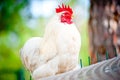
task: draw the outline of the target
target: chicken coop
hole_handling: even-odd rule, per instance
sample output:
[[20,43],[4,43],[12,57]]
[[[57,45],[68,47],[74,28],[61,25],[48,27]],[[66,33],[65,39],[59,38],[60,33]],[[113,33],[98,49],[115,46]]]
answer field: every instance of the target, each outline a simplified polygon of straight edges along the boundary
[[[0,1],[0,80],[120,80],[120,0],[79,0],[73,1],[75,0],[55,0],[51,1],[47,0],[18,0],[16,1],[12,0],[7,1]],[[63,71],[68,66],[72,65],[68,63],[73,63],[75,66],[74,62],[79,65],[79,69],[73,70]],[[52,67],[55,62],[57,65],[57,61],[62,61],[59,67],[63,66],[63,70],[58,70],[59,72],[54,73],[57,67],[50,68]],[[72,56],[77,55],[77,57],[71,57],[71,55],[63,56],[62,58],[56,57],[59,52],[64,54],[69,53],[77,53]],[[44,77],[44,72],[51,70],[51,76]],[[41,69],[37,67],[45,62],[48,62],[49,65],[46,64]],[[28,42],[27,45],[23,46],[28,39],[31,39],[31,37],[37,37]],[[42,59],[39,55],[39,53],[47,53],[47,56],[42,55]],[[57,14],[60,18],[54,17],[51,19],[51,17]],[[61,26],[65,26],[65,28],[58,28]],[[75,26],[71,25],[75,22]],[[59,23],[56,21],[60,19]],[[55,59],[52,60],[53,56]],[[42,77],[38,75],[43,75]],[[54,24],[52,24],[52,20]],[[38,45],[42,45],[42,47]],[[47,27],[50,26],[51,28]],[[62,14],[59,13],[62,12]],[[68,45],[68,47],[65,46]],[[51,62],[48,61],[51,60]],[[36,63],[39,62],[39,64]],[[80,38],[79,36],[80,33]]]

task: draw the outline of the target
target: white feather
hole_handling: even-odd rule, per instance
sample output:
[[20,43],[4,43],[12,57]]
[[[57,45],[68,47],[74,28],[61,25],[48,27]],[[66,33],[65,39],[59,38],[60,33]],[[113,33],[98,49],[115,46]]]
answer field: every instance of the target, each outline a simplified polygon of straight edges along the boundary
[[43,38],[37,37],[31,39],[27,41],[22,49],[21,53],[21,57],[22,61],[27,69],[31,72],[32,76],[35,80],[40,79],[40,78],[49,76],[58,74],[72,70],[73,70],[77,67],[79,62],[78,59],[80,47],[81,43],[80,34],[75,25],[74,24],[73,22],[72,24],[62,23],[60,21],[60,15],[62,14],[58,14],[54,16],[48,24],[45,30],[45,33]]

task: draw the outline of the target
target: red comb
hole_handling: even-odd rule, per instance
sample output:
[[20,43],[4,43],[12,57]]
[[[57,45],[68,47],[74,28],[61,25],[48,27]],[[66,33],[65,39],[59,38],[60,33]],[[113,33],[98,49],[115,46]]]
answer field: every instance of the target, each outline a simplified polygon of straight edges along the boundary
[[67,11],[71,13],[72,15],[73,12],[71,8],[70,8],[68,4],[68,7],[65,5],[63,3],[61,8],[58,4],[58,8],[56,8],[56,13],[63,12],[63,11]]

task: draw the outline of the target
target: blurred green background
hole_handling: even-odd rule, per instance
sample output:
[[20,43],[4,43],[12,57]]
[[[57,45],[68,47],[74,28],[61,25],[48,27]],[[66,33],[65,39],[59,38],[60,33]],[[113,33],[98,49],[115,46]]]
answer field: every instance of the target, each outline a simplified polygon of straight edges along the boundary
[[26,79],[24,80],[29,80],[29,72],[26,71],[23,66],[21,62],[19,52],[21,47],[24,45],[25,41],[31,37],[35,36],[39,36],[42,37],[44,33],[45,26],[51,17],[55,15],[55,8],[60,4],[64,3],[68,5],[68,4],[73,8],[74,12],[74,21],[78,28],[81,34],[82,40],[82,45],[80,53],[80,58],[82,59],[84,67],[88,65],[88,33],[87,26],[88,26],[89,10],[89,1],[87,0],[1,0],[0,3],[0,80],[23,80],[24,77]]

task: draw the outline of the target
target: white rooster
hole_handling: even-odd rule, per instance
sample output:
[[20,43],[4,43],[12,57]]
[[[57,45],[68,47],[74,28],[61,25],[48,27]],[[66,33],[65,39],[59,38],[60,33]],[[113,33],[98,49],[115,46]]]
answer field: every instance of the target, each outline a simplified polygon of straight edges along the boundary
[[46,27],[45,31],[44,36],[43,38],[38,37],[34,37],[28,40],[25,44],[21,50],[21,59],[26,68],[29,70],[34,80],[37,80],[41,78],[50,76],[62,73],[73,70],[79,65],[79,60],[78,60],[81,43],[80,35],[79,32],[76,27],[73,21],[72,20],[73,11],[72,10],[69,6],[65,6],[63,3],[62,6],[57,8],[56,9],[56,14],[50,21]]

